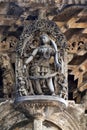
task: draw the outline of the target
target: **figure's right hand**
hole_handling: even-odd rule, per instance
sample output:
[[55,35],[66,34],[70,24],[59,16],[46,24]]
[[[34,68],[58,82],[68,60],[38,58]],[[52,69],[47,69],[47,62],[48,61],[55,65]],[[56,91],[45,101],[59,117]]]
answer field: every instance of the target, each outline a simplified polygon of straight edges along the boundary
[[26,69],[26,65],[24,65],[23,68]]
[[56,69],[59,71],[61,71],[62,67],[61,69],[61,64],[56,63],[58,64],[56,64]]
[[26,65],[24,65],[23,68],[23,73],[24,73],[26,69]]

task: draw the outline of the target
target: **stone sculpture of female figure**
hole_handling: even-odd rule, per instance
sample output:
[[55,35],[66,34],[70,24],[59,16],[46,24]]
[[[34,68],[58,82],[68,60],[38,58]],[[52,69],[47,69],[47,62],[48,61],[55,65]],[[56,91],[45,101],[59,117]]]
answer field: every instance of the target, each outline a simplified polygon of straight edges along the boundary
[[[34,81],[38,94],[44,94],[41,87],[42,87],[40,83],[40,82],[44,80],[47,83],[43,85],[45,85],[49,88],[51,95],[55,95],[55,91],[54,87],[53,78],[54,77],[57,75],[58,71],[58,69],[61,69],[61,64],[60,64],[58,59],[59,59],[57,46],[54,40],[53,40],[46,34],[42,34],[40,37],[40,46],[33,50],[32,54],[26,59],[24,63],[23,69],[25,72],[28,66],[29,76],[29,80]],[[55,58],[54,59],[54,66],[51,67],[50,61],[49,63],[51,57]]]

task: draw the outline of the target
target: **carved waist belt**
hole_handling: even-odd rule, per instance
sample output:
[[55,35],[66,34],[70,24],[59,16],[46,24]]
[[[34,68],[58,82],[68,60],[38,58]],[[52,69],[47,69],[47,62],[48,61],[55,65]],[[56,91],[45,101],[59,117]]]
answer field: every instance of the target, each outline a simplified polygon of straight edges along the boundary
[[45,76],[41,76],[35,75],[37,76],[30,76],[29,74],[29,79],[35,80],[36,79],[45,79],[49,78],[54,77],[59,73],[57,72],[56,72],[52,74],[43,75]]

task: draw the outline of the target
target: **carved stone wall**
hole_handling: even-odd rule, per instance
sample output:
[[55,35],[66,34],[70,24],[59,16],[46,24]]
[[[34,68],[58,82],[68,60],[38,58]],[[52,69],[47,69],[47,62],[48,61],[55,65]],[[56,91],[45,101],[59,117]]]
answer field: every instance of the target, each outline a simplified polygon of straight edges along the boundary
[[[41,0],[32,1],[26,0],[16,0],[8,2],[8,0],[2,0],[0,4],[0,21],[1,19],[0,26],[0,98],[0,130],[23,130],[27,129],[38,130],[36,129],[45,130],[43,129],[52,130],[87,130],[87,68],[87,39],[87,28],[86,30],[87,24],[87,6],[86,8],[87,0],[67,0],[49,1],[49,5],[46,0],[39,1]],[[15,71],[16,53],[15,51],[19,38],[23,31],[24,25],[29,25],[39,18],[39,14],[40,9],[44,10],[46,13],[44,17],[56,23],[59,27],[62,33],[66,36],[67,40],[67,45],[68,57],[66,57],[68,60],[68,87],[68,101],[66,102],[63,100],[59,101],[57,97],[52,97],[49,101],[45,100],[48,96],[44,98],[45,101],[43,102],[41,97],[37,96],[37,98],[31,98],[32,94],[30,97],[31,101],[30,105],[26,100],[27,115],[21,103],[19,104],[20,112],[14,105],[14,98],[15,94],[14,90],[15,82]],[[29,115],[29,111],[34,114],[33,118]],[[38,101],[42,102],[42,104],[36,103]],[[52,38],[55,42],[55,38],[49,35]],[[67,74],[66,70],[63,72]],[[32,48],[35,46],[31,46]],[[7,99],[10,98],[11,100]],[[69,5],[66,4],[71,4]],[[53,100],[58,100],[56,101]],[[68,107],[67,105],[68,102]]]

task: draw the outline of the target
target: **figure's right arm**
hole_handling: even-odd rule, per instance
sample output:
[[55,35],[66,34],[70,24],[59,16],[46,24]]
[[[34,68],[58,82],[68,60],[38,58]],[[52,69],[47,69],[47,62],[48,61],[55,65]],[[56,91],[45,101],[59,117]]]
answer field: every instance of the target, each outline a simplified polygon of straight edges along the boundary
[[38,52],[38,48],[36,48],[32,53],[31,55],[25,62],[26,65],[30,63],[33,59],[37,53]]
[[24,64],[23,68],[23,72],[25,72],[27,66],[33,59],[37,53],[38,52],[38,48],[36,48],[32,53],[30,57],[28,57]]

